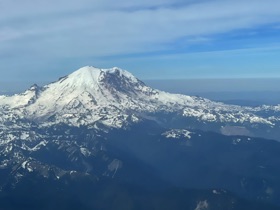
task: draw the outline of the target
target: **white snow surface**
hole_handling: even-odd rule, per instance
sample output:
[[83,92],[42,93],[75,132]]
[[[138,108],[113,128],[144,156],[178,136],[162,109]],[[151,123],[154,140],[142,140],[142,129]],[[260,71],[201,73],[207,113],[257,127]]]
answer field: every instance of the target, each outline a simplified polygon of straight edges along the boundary
[[174,139],[182,138],[191,139],[191,135],[189,135],[193,133],[189,131],[184,129],[173,129],[171,130],[166,132],[161,135],[163,135],[167,138],[176,138]]
[[[210,122],[237,123],[259,123],[274,126],[275,122],[279,121],[280,117],[269,116],[265,118],[257,114],[265,110],[276,110],[280,109],[276,107],[259,107],[255,108],[227,105],[198,97],[193,97],[185,95],[173,94],[157,90],[147,86],[130,73],[126,71],[116,67],[108,69],[101,69],[90,66],[86,66],[77,70],[71,74],[60,79],[41,88],[34,86],[23,93],[10,96],[0,96],[0,128],[5,129],[4,123],[8,121],[10,122],[20,119],[25,119],[39,123],[41,125],[47,125],[59,123],[64,123],[76,126],[93,124],[97,122],[107,126],[120,128],[129,123],[135,123],[141,120],[142,113],[175,112],[186,118],[195,118],[200,121]],[[20,126],[17,122],[12,126]],[[29,138],[26,135],[22,138]]]
[[204,210],[208,209],[209,205],[207,200],[203,200],[205,201],[199,201],[197,204],[196,208],[193,210]]

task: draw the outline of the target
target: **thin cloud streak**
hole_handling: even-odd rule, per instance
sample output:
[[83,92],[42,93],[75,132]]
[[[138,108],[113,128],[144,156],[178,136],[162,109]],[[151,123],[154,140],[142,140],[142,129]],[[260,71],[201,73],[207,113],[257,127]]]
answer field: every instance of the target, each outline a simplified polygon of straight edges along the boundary
[[[117,2],[110,0],[83,0],[79,1],[53,0],[46,1],[24,0],[0,0],[0,53],[1,57],[0,70],[0,77],[7,73],[2,73],[3,69],[7,69],[12,72],[17,72],[16,68],[31,69],[39,69],[46,72],[49,64],[52,69],[60,68],[64,62],[74,58],[80,59],[80,64],[92,58],[93,62],[103,56],[120,56],[134,54],[146,54],[163,58],[162,52],[171,52],[177,45],[186,50],[193,45],[206,45],[218,40],[215,36],[246,29],[250,31],[265,26],[270,26],[276,30],[275,26],[280,24],[280,1],[276,0],[234,0],[213,0],[209,1],[201,0],[196,1],[192,0],[185,1],[181,0],[154,0],[132,1],[124,0]],[[256,48],[263,47],[255,43]],[[180,56],[173,53],[169,56]],[[236,46],[239,48],[244,46]]]
[[[95,4],[90,4],[90,1],[84,1],[86,5],[97,8],[94,12],[86,11],[69,17],[67,15],[55,18],[52,18],[53,11],[59,12],[72,11],[76,8],[83,9],[82,4],[70,4],[65,1],[59,1],[58,4],[48,3],[40,7],[36,4],[27,9],[25,5],[20,10],[22,15],[32,16],[30,20],[24,22],[21,27],[14,27],[8,24],[4,27],[0,28],[1,32],[0,41],[5,42],[17,39],[27,39],[37,39],[41,46],[50,52],[55,51],[48,48],[49,44],[63,48],[62,55],[72,49],[76,49],[75,52],[83,51],[83,53],[92,55],[92,49],[96,49],[94,55],[106,55],[122,53],[127,53],[144,52],[148,46],[153,47],[157,50],[157,48],[182,37],[189,37],[204,36],[260,26],[266,24],[276,23],[280,21],[280,3],[272,0],[268,1],[246,1],[213,1],[200,3],[180,8],[160,8],[156,10],[151,10],[145,9],[132,12],[126,12],[119,9],[126,4],[121,4],[113,10],[101,10],[109,6],[99,1]],[[164,1],[158,1],[153,4],[142,3],[135,6],[150,6],[167,3]],[[41,22],[40,18],[40,14],[49,14],[49,21],[45,16]],[[71,47],[71,42],[76,42],[80,44]],[[32,5],[33,1],[29,0],[27,6]],[[17,18],[17,14],[14,14],[13,18]],[[36,14],[39,18],[34,18]],[[41,36],[43,40],[38,40]],[[134,6],[131,2],[129,5]],[[87,46],[89,50],[85,49]]]

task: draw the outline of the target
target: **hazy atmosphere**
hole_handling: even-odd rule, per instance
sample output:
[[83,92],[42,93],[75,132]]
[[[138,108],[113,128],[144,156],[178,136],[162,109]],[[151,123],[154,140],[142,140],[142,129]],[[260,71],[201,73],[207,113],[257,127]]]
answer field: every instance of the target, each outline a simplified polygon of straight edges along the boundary
[[0,90],[7,91],[14,89],[23,89],[36,82],[41,84],[55,80],[59,77],[68,74],[82,66],[91,65],[101,68],[106,68],[116,66],[131,72],[136,76],[144,80],[155,79],[227,78],[271,78],[280,77],[279,69],[280,44],[279,40],[280,30],[280,2],[276,0],[257,0],[253,1],[245,0],[221,0],[205,1],[181,0],[129,1],[123,0],[116,3],[110,0],[106,1],[97,0],[93,1],[84,0],[80,1],[51,0],[38,2],[34,0],[23,1],[19,0],[0,1]]

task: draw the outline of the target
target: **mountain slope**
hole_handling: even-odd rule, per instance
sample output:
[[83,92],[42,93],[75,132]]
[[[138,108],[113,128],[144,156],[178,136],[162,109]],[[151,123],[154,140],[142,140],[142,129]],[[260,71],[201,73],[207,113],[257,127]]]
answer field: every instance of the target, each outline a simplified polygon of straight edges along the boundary
[[[28,90],[23,93],[12,96],[0,96],[0,127],[11,121],[11,117],[17,120],[26,120],[38,124],[38,126],[47,126],[59,123],[63,123],[76,126],[87,125],[96,126],[101,124],[110,127],[115,127],[122,128],[146,119],[153,119],[160,123],[173,122],[165,125],[178,124],[182,127],[197,128],[201,128],[205,130],[213,130],[227,134],[243,134],[245,129],[245,134],[273,138],[277,138],[278,131],[274,132],[274,128],[279,125],[279,110],[275,107],[259,107],[255,108],[235,106],[211,101],[203,98],[176,94],[172,94],[157,90],[147,86],[128,72],[119,68],[103,69],[88,66],[80,69],[65,77],[61,78],[57,81],[43,87],[33,86]],[[244,126],[243,130],[237,127],[224,130],[224,126]],[[264,134],[255,132],[260,127],[264,127]],[[265,131],[270,130],[270,133]]]
[[[228,209],[246,209],[257,206],[256,202],[263,202],[267,209],[276,209],[280,206],[279,157],[280,143],[274,140],[260,139],[253,136],[260,136],[280,140],[279,121],[279,106],[246,107],[227,105],[198,97],[167,93],[147,86],[128,72],[118,68],[100,69],[93,67],[84,67],[44,87],[34,85],[23,93],[10,96],[0,96],[0,201],[15,198],[22,202],[21,196],[29,186],[44,186],[43,194],[36,188],[39,198],[56,189],[56,194],[66,194],[70,197],[77,194],[87,197],[86,202],[91,202],[91,198],[80,190],[76,193],[75,186],[88,186],[95,202],[93,206],[100,200],[106,201],[107,195],[122,195],[123,190],[129,192],[128,200],[139,202],[138,188],[152,196],[142,198],[147,201],[152,197],[151,202],[161,206],[168,196],[162,194],[162,191],[174,189],[180,198],[190,196],[189,202],[184,204],[184,199],[171,198],[171,203],[183,202],[181,207],[185,210],[187,205],[193,209],[201,208]],[[196,190],[183,191],[187,188],[197,189],[198,196],[191,196]],[[118,186],[116,191],[106,189],[111,188],[111,184]],[[238,198],[238,196],[247,199],[251,199],[252,203]],[[105,179],[105,184],[106,190],[100,187]],[[5,202],[7,209],[11,206],[9,202]],[[99,200],[99,192],[104,192]],[[178,192],[178,187],[185,188]],[[237,193],[237,197],[229,192]],[[78,204],[83,198],[79,197]],[[156,208],[151,204],[150,209]],[[237,205],[242,203],[242,207]]]
[[50,182],[55,189],[62,189],[69,187],[67,183],[84,181],[89,186],[99,185],[101,180],[105,179],[113,182],[147,190],[156,190],[160,192],[171,188],[192,189],[206,189],[212,192],[217,192],[217,196],[227,196],[228,192],[232,192],[240,197],[257,202],[269,203],[280,206],[279,199],[280,194],[279,167],[280,161],[279,157],[280,143],[272,140],[233,136],[229,137],[214,133],[180,129],[172,130],[164,129],[151,122],[143,122],[132,127],[128,130],[114,129],[108,131],[98,131],[84,127],[77,128],[59,125],[32,131],[37,133],[34,139],[28,139],[24,140],[16,139],[0,146],[0,193],[11,192],[24,189],[32,183]]

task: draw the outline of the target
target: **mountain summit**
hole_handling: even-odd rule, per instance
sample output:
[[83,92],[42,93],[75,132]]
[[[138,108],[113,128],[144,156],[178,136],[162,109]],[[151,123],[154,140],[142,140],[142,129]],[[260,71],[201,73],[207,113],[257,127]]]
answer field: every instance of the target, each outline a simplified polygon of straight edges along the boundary
[[[116,67],[108,69],[101,69],[89,66],[81,68],[69,75],[61,78],[57,81],[49,84],[41,88],[33,87],[23,93],[8,97],[1,96],[1,104],[12,109],[21,109],[25,115],[24,117],[37,122],[49,122],[49,118],[54,122],[58,121],[75,125],[84,124],[91,124],[97,122],[115,127],[119,127],[127,123],[127,118],[133,116],[134,121],[136,118],[135,113],[152,112],[173,108],[169,105],[174,104],[186,105],[194,102],[193,98],[188,96],[176,95],[171,94],[152,89],[139,80],[130,73],[126,71]],[[133,114],[128,115],[127,112],[136,112]]]
[[[11,119],[29,120],[27,121],[43,126],[48,126],[54,124],[61,123],[73,126],[89,125],[94,126],[102,124],[108,127],[114,127],[121,128],[145,120],[151,120],[166,126],[179,125],[183,127],[198,128],[207,130],[215,128],[215,131],[223,132],[229,134],[253,134],[251,130],[260,126],[264,126],[270,129],[274,127],[279,121],[278,115],[268,116],[269,110],[278,113],[279,107],[259,107],[255,108],[230,105],[211,101],[203,98],[184,95],[167,93],[147,86],[141,81],[128,72],[116,67],[108,69],[102,69],[89,66],[81,68],[69,75],[61,78],[57,81],[42,87],[33,86],[28,90],[21,94],[17,94],[12,96],[0,96],[0,110],[4,110],[2,116],[0,116],[0,124],[4,125]],[[237,128],[231,129],[231,126],[242,126],[242,129]]]
[[61,87],[62,86],[68,89],[69,88],[75,88],[82,89],[82,91],[87,90],[90,92],[96,90],[102,85],[106,83],[110,83],[115,82],[119,84],[114,83],[110,85],[118,85],[119,88],[124,88],[122,83],[120,82],[126,82],[126,84],[135,84],[141,81],[135,78],[132,74],[124,70],[120,69],[116,67],[109,69],[101,69],[90,66],[86,66],[81,68],[69,75],[60,79],[59,82]]
[[[42,116],[47,116],[51,113],[63,112],[64,113],[69,112],[73,112],[73,108],[79,108],[79,113],[83,113],[87,110],[92,110],[101,107],[114,104],[120,104],[129,97],[136,96],[143,92],[143,88],[145,85],[128,72],[117,68],[107,69],[100,69],[88,66],[80,69],[71,74],[60,79],[56,82],[50,84],[44,87],[44,91],[42,91],[39,98],[30,106],[29,110],[30,112],[35,111],[31,114],[35,117],[39,115]],[[41,113],[36,112],[40,106]]]

